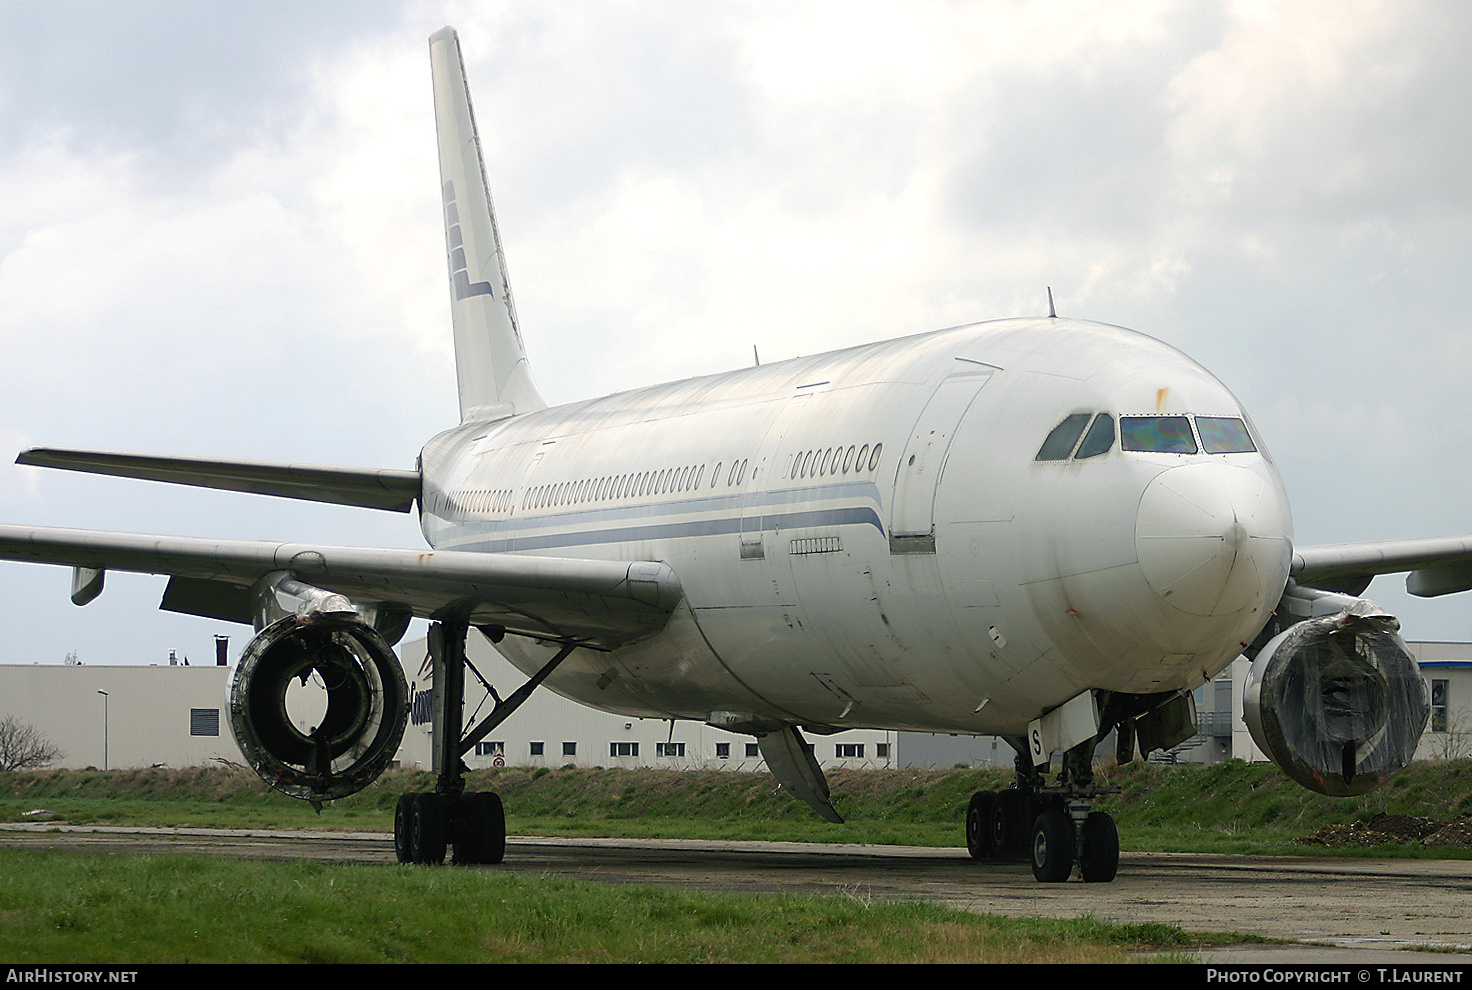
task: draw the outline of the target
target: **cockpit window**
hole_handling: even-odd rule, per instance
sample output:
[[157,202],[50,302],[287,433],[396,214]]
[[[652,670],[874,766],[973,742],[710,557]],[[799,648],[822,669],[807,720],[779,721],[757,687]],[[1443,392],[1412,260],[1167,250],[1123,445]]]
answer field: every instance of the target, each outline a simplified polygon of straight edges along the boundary
[[1206,452],[1211,454],[1253,452],[1256,448],[1242,420],[1237,418],[1197,416],[1196,420],[1202,443]]
[[1108,413],[1102,413],[1096,416],[1075,455],[1075,459],[1084,459],[1104,454],[1112,448],[1115,437],[1114,420]]
[[1056,427],[1052,430],[1044,442],[1035,459],[1039,461],[1067,460],[1090,418],[1089,413],[1077,413],[1068,416]]
[[1120,417],[1121,448],[1130,451],[1163,452],[1192,454],[1198,451],[1188,418],[1184,416],[1159,416],[1155,417]]

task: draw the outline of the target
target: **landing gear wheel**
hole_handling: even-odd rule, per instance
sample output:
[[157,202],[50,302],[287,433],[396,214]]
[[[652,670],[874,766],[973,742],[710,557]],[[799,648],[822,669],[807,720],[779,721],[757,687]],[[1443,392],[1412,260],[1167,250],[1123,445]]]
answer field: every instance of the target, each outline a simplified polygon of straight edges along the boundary
[[443,799],[436,793],[412,794],[409,835],[412,861],[419,864],[438,865],[444,863],[447,847],[447,818]]
[[400,796],[396,805],[394,819],[394,841],[396,858],[399,863],[412,863],[411,828],[412,806],[416,794],[407,793]]
[[1083,825],[1082,842],[1078,857],[1081,875],[1085,882],[1111,882],[1116,876],[1119,858],[1119,846],[1116,824],[1107,812],[1093,811],[1087,817]]
[[984,860],[991,857],[990,842],[989,836],[996,798],[993,791],[981,791],[973,794],[970,800],[965,823],[965,830],[968,852],[973,859]]
[[1070,819],[1062,811],[1048,810],[1039,815],[1034,826],[1031,846],[1032,854],[1032,867],[1035,878],[1040,882],[1064,882],[1071,874],[1075,856],[1074,830]]
[[1026,848],[1020,828],[1025,819],[1022,812],[1027,796],[1016,790],[1004,790],[995,794],[988,832],[988,842],[991,859],[1003,859],[1026,854]]
[[477,792],[464,795],[462,802],[464,817],[462,837],[455,842],[453,862],[457,864],[498,864],[503,861],[505,850],[505,822],[503,806],[498,796],[492,792]]

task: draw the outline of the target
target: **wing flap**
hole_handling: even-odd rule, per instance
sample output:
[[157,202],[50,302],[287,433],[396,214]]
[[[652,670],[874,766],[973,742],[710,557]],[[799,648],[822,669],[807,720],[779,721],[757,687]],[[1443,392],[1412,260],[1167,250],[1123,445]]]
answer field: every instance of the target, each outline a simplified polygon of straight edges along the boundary
[[[0,526],[0,559],[169,575],[181,581],[180,589],[200,591],[206,582],[248,589],[264,575],[283,570],[314,586],[341,593],[359,602],[400,606],[423,618],[463,613],[475,624],[499,624],[511,632],[612,648],[661,630],[684,593],[677,576],[666,564],[654,561],[611,561],[465,552],[343,547],[248,541],[230,541],[38,527]],[[211,601],[231,597],[218,588],[208,589]]]
[[421,481],[418,471],[332,467],[282,463],[195,459],[178,457],[34,447],[19,454],[17,464],[129,478],[403,512],[409,512],[420,493]]

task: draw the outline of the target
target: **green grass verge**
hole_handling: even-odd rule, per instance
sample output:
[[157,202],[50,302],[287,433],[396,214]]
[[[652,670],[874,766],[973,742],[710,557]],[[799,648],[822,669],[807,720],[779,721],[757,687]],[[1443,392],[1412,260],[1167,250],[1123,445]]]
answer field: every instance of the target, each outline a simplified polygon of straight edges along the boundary
[[[962,844],[962,817],[972,791],[1005,787],[1010,773],[1000,770],[839,771],[829,774],[834,802],[848,822],[840,827],[819,821],[803,803],[778,790],[769,774],[711,771],[504,768],[470,774],[471,789],[498,791],[505,802],[511,834],[753,839],[955,846]],[[1472,760],[1413,764],[1376,792],[1354,799],[1328,798],[1303,789],[1270,766],[1231,761],[1213,766],[1133,765],[1101,768],[1101,777],[1121,790],[1101,803],[1116,816],[1125,850],[1328,855],[1472,856],[1466,849],[1427,850],[1412,844],[1345,851],[1296,843],[1324,825],[1352,823],[1385,811],[1447,820],[1472,811]],[[72,822],[249,828],[390,830],[394,803],[402,792],[432,790],[429,774],[394,769],[361,793],[329,805],[319,817],[303,803],[282,797],[242,768],[195,768],[183,770],[71,771],[0,774],[0,821],[38,820],[25,813],[44,808],[56,818]]]
[[246,861],[184,856],[111,856],[0,849],[0,955],[9,963],[309,962],[313,963],[640,962],[892,963],[897,962],[1101,963],[1127,961],[1127,952],[1160,952],[1179,962],[1186,946],[1239,939],[1194,935],[1164,924],[1112,924],[1089,918],[1067,921],[980,916],[917,902],[868,902],[858,898],[711,894],[510,875],[493,870]]

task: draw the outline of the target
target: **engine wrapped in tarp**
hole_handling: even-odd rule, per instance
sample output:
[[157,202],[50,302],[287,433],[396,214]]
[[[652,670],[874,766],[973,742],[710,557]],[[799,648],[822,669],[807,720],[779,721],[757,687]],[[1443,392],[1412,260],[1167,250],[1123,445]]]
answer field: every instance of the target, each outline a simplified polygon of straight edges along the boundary
[[1253,663],[1245,685],[1243,715],[1255,742],[1288,776],[1309,789],[1331,796],[1353,796],[1373,790],[1412,760],[1429,713],[1429,700],[1415,660],[1398,631],[1400,622],[1369,600],[1359,599],[1339,613],[1300,621],[1266,643]]

